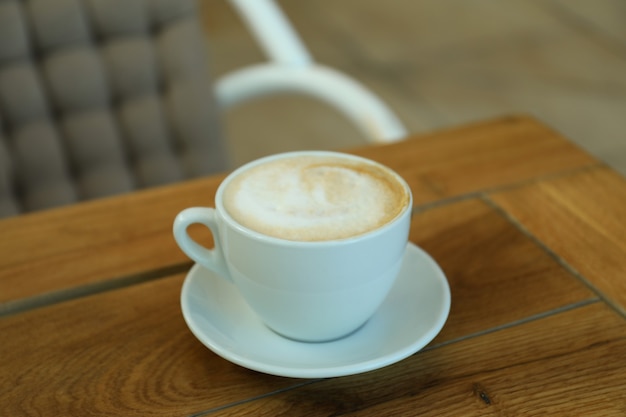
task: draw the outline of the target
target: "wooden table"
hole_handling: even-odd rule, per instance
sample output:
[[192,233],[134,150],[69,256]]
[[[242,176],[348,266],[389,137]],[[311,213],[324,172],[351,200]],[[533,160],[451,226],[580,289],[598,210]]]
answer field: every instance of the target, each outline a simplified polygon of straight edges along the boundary
[[410,239],[431,254],[446,272],[452,290],[452,310],[443,331],[424,350],[398,363],[375,371],[341,378],[302,380],[271,376],[242,368],[216,356],[192,336],[181,316],[179,300],[181,285],[192,263],[178,249],[171,236],[171,223],[178,210],[195,205],[210,205],[222,175],[0,221],[0,415],[78,415],[162,416],[207,415],[434,415],[626,415],[626,181],[619,175],[532,118],[512,117],[408,139],[402,143],[358,149],[353,152],[379,161],[397,170],[411,185],[416,201]]

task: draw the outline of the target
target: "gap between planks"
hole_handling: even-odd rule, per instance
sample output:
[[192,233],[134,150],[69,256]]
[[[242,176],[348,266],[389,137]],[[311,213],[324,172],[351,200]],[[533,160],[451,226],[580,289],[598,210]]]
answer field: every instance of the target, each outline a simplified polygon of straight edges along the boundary
[[[187,261],[153,270],[114,278],[109,280],[41,294],[30,297],[8,301],[0,304],[0,318],[88,296],[124,288],[188,271],[193,265],[193,261]],[[599,162],[588,165],[503,185],[450,197],[446,197],[436,201],[415,205],[412,209],[412,216],[418,213],[434,209],[446,205],[472,199],[481,199],[504,216],[513,224],[553,257],[564,267],[588,286],[606,302],[623,315],[621,311],[604,299],[602,295],[591,283],[534,236],[494,202],[488,198],[488,194],[508,190],[542,181],[554,179],[609,166],[603,162]]]
[[568,262],[554,251],[544,242],[535,235],[513,216],[491,199],[487,193],[480,193],[479,198],[486,204],[502,216],[536,245],[542,249],[546,253],[556,262],[570,274],[592,291],[598,298],[618,314],[622,317],[626,318],[626,313],[619,304],[615,303],[600,290],[587,278]]
[[[591,298],[566,305],[520,319],[469,334],[438,343],[427,346],[414,354],[430,351],[450,345],[486,335],[539,320],[559,314],[561,314],[602,301],[598,298]],[[208,415],[248,403],[263,399],[324,381],[333,378],[319,378],[317,379],[307,380],[287,387],[250,398],[222,405],[205,410],[199,411],[188,416],[189,417],[200,417]]]
[[127,275],[66,289],[39,294],[34,296],[5,302],[0,305],[0,318],[13,315],[40,308],[73,300],[80,298],[99,294],[124,288],[164,278],[187,271],[192,267],[193,263],[190,261],[135,274]]

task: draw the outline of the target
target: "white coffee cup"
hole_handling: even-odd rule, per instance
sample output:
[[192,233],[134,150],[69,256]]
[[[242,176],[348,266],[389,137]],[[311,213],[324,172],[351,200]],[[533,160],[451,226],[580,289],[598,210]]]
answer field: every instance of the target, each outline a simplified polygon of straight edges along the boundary
[[[370,160],[342,153],[319,151],[304,151],[274,155],[251,162],[234,171],[219,186],[215,199],[215,208],[188,208],[178,214],[173,225],[174,236],[181,249],[193,260],[233,283],[251,308],[270,329],[283,336],[300,341],[314,342],[329,341],[348,335],[358,329],[376,312],[391,288],[399,271],[408,240],[412,202],[411,192],[405,181],[390,169]],[[208,249],[194,241],[186,231],[194,223],[204,224],[212,231],[215,247]]]

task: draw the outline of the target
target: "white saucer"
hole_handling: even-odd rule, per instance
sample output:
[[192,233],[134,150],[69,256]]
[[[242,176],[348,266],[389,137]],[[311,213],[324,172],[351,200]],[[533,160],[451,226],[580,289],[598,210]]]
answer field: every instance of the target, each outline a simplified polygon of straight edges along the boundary
[[434,260],[426,252],[409,242],[400,274],[389,295],[375,315],[361,328],[345,338],[326,343],[308,343],[295,341],[279,336],[264,325],[245,303],[234,286],[216,274],[195,264],[188,274],[182,287],[181,300],[183,316],[192,332],[201,342],[215,353],[232,362],[247,368],[274,375],[302,378],[334,377],[359,373],[377,369],[401,360],[420,350],[438,334],[447,319],[450,307],[450,290],[444,274]]

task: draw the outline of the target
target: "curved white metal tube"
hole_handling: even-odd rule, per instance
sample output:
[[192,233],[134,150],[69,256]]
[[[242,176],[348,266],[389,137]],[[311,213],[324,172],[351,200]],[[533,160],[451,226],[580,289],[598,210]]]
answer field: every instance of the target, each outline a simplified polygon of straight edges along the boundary
[[248,67],[223,76],[216,82],[216,93],[219,104],[226,109],[245,101],[264,96],[280,93],[300,93],[320,99],[338,110],[354,122],[368,137],[378,142],[391,142],[400,140],[408,135],[402,124],[385,104],[372,93],[356,81],[339,72],[320,65],[313,65],[302,67],[291,67],[269,63]]
[[289,65],[309,65],[313,60],[308,51],[296,32],[277,5],[271,0],[229,0],[231,4],[239,14],[260,44],[263,49],[272,61],[278,62]]

